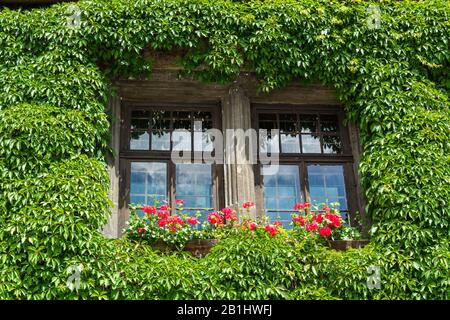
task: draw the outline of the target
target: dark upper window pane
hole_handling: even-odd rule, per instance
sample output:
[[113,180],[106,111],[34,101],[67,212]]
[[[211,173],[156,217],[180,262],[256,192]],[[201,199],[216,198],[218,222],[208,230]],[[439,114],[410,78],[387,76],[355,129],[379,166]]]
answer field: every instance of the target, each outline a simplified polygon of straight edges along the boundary
[[259,114],[259,128],[262,129],[268,129],[266,130],[273,129],[277,129],[278,127],[276,114]]
[[298,129],[297,126],[296,114],[280,114],[280,130],[283,132],[297,132]]
[[174,124],[173,126],[173,130],[180,129],[192,130],[192,122],[191,113],[189,112],[183,112],[177,111],[173,113]]
[[276,114],[272,113],[263,113],[259,114],[259,120],[262,121],[272,121],[276,122]]
[[337,132],[338,130],[338,117],[335,115],[321,115],[320,117],[321,131],[324,132]]
[[318,116],[316,115],[300,115],[300,129],[302,133],[316,133],[317,131],[317,122]]
[[131,129],[132,131],[139,130],[148,130],[149,126],[149,120],[148,118],[144,119],[138,118],[132,118],[131,121]]
[[170,112],[166,111],[152,111],[151,114],[151,128],[153,132],[161,132],[170,130],[170,122],[171,117]]
[[148,119],[149,117],[149,113],[148,111],[140,110],[133,110],[131,114],[131,118],[144,119]]
[[212,116],[211,112],[194,112],[193,115],[195,120],[202,121],[212,121]]

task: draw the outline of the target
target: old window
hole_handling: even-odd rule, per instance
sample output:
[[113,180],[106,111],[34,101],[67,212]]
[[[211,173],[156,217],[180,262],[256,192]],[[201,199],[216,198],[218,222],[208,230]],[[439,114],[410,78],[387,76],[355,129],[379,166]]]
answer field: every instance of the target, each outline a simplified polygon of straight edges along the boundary
[[[124,204],[142,205],[147,204],[151,205],[155,202],[168,204],[175,208],[176,200],[180,199],[185,201],[185,207],[186,211],[194,214],[198,211],[205,215],[221,206],[222,197],[218,183],[221,175],[221,167],[214,164],[202,162],[201,151],[212,151],[212,142],[206,131],[211,128],[216,128],[220,125],[217,116],[218,106],[191,105],[152,105],[130,104],[124,103],[122,111],[121,146],[120,157],[122,176],[121,195]],[[182,162],[172,159],[172,153],[176,151],[180,155],[184,155]]]
[[266,166],[260,164],[256,166],[257,170],[258,183],[262,186],[265,211],[270,218],[283,221],[285,226],[289,225],[293,207],[296,202],[308,201],[314,204],[331,203],[338,203],[344,219],[354,220],[354,215],[356,211],[354,180],[352,165],[353,161],[347,128],[343,124],[344,117],[342,111],[333,107],[306,107],[253,105],[253,112],[254,117],[253,122],[256,129],[266,129],[266,134],[260,134],[258,144],[260,153],[275,154],[279,157],[279,166],[277,171],[265,171]]

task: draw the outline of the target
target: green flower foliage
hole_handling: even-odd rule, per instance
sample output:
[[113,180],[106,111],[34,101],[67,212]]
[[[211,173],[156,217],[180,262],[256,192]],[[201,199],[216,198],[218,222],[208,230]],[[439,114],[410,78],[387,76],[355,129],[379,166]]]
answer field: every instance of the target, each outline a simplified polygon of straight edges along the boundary
[[[59,4],[45,9],[25,10],[0,10],[0,298],[80,298],[84,299],[123,298],[242,298],[441,299],[450,298],[449,252],[450,184],[449,24],[450,4],[443,0],[412,1],[312,0],[237,1],[217,0],[84,0],[77,2],[81,15],[81,26],[68,27],[69,4]],[[359,125],[364,150],[360,166],[360,177],[367,201],[367,211],[374,223],[372,242],[366,249],[339,253],[311,244],[290,245],[265,239],[226,239],[209,256],[201,261],[185,256],[158,256],[144,247],[103,239],[99,231],[109,215],[108,182],[103,158],[108,146],[108,118],[105,113],[111,77],[146,76],[151,72],[152,61],[142,57],[144,49],[182,52],[179,62],[184,74],[205,81],[230,82],[243,71],[252,71],[260,79],[260,91],[269,91],[299,79],[306,83],[319,81],[335,89],[347,112],[348,119]],[[70,291],[65,284],[68,265],[83,264],[81,285],[77,291]],[[382,280],[381,288],[369,290],[366,284],[367,268],[371,265],[380,266]],[[368,5],[377,5],[380,10],[380,27],[372,28],[373,17]]]

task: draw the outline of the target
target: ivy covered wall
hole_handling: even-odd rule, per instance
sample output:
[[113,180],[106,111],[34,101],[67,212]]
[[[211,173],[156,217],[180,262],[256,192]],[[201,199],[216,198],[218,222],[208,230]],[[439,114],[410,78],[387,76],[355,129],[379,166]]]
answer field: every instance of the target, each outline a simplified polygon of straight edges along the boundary
[[[152,62],[142,58],[143,48],[169,50],[182,48],[185,53],[180,61],[186,75],[205,81],[230,82],[243,70],[253,70],[260,80],[260,91],[269,91],[298,79],[307,82],[319,81],[335,89],[346,108],[348,119],[359,124],[364,151],[359,170],[368,205],[367,210],[374,223],[372,244],[364,249],[340,254],[296,248],[304,257],[303,264],[292,269],[316,267],[314,276],[298,275],[306,286],[297,297],[325,287],[330,296],[340,298],[449,298],[450,185],[449,25],[450,5],[447,1],[340,1],[316,0],[250,1],[200,0],[97,0],[76,2],[81,13],[79,26],[67,22],[77,9],[67,3],[29,11],[1,9],[0,21],[0,298],[165,298],[169,297],[276,298],[287,297],[276,290],[256,292],[256,296],[242,296],[251,284],[239,282],[227,289],[227,274],[215,279],[210,273],[214,266],[235,261],[269,272],[272,267],[234,258],[238,251],[228,252],[225,246],[218,246],[216,253],[200,262],[187,258],[159,257],[119,242],[104,239],[98,231],[109,216],[108,185],[104,157],[107,152],[109,121],[105,112],[111,77],[150,75]],[[65,284],[67,266],[76,262],[83,262],[85,280],[79,292],[69,292]],[[369,263],[382,266],[383,288],[372,292],[365,286],[366,268]],[[166,264],[183,265],[178,284],[163,268]],[[278,244],[287,269],[291,262],[285,246]],[[374,20],[371,4],[380,8],[379,26]],[[275,288],[286,285],[272,275],[269,285]],[[145,293],[140,291],[141,285],[152,281],[156,284]],[[200,289],[206,282],[213,287],[209,293]],[[249,276],[247,268],[240,268],[242,277]],[[280,272],[279,277],[289,277],[290,273]],[[274,252],[261,250],[270,257]],[[151,273],[160,273],[160,280]]]

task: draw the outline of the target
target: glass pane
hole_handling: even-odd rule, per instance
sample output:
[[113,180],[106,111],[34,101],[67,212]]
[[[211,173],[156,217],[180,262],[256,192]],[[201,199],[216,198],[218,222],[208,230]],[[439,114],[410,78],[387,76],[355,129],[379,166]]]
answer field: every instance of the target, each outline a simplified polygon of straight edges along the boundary
[[133,110],[131,114],[131,118],[135,118],[148,119],[149,117],[149,113],[148,111],[140,110]]
[[213,151],[213,138],[211,133],[206,131],[212,128],[212,124],[211,117],[211,113],[205,112],[197,112],[193,114],[195,118],[194,125],[194,151]]
[[309,189],[312,204],[321,204],[325,202],[329,204],[333,202],[338,202],[340,210],[347,210],[347,204],[345,188],[345,183],[343,167],[342,165],[307,165]]
[[278,129],[277,120],[276,114],[259,114],[258,118],[259,122],[259,128],[262,129]]
[[130,203],[138,205],[151,205],[156,201],[163,202],[167,202],[167,164],[163,162],[131,162],[130,198]]
[[321,153],[320,141],[320,137],[316,135],[302,134],[301,139],[302,137],[302,152],[305,153]]
[[278,134],[274,134],[271,130],[264,131],[260,129],[259,134],[259,141],[260,153],[279,153],[279,136]]
[[282,133],[281,136],[281,144],[282,152],[285,153],[300,153],[300,147],[299,138],[298,134],[288,134]]
[[170,150],[170,132],[164,132],[159,131],[155,132],[152,132],[152,147],[151,145],[152,150]]
[[321,115],[320,118],[321,131],[324,132],[337,132],[338,130],[338,119],[337,115]]
[[132,131],[130,134],[130,150],[149,150],[149,136],[148,132],[142,131]]
[[191,113],[189,112],[184,112],[176,111],[178,112],[173,112],[173,116],[174,122],[173,128],[174,130],[179,129],[185,129],[190,131],[192,130],[192,126]]
[[341,140],[339,136],[334,136],[324,135],[323,138],[323,152],[329,154],[341,154],[343,151],[343,146]]
[[271,175],[267,174],[263,175],[264,191],[264,197],[265,207],[269,217],[273,218],[276,213],[279,217],[271,220],[279,220],[283,221],[286,228],[289,228],[290,214],[293,213],[292,209],[295,203],[302,201],[302,198],[300,190],[300,178],[298,166],[294,165],[280,165],[277,173]]
[[297,130],[297,118],[296,114],[281,114],[279,115],[280,121],[280,130],[284,132],[296,132]]
[[156,110],[151,112],[151,127],[153,131],[157,132],[168,131],[171,129],[170,126],[170,122],[171,116],[169,111]]
[[173,146],[173,150],[177,150],[179,151],[183,150],[187,151],[191,150],[191,132],[187,131],[177,130],[172,133]]
[[210,112],[194,112],[194,119],[197,121],[203,121],[201,122],[211,121],[212,117],[212,113]]
[[132,131],[136,131],[139,130],[144,131],[148,130],[149,126],[149,119],[140,119],[132,118],[131,121],[131,129]]
[[202,214],[206,214],[206,212],[210,212],[213,207],[212,180],[211,165],[207,164],[176,164],[176,199],[185,200],[185,209],[204,209]]
[[300,115],[300,128],[302,133],[316,133],[317,131],[317,122],[318,116],[316,115]]
[[292,212],[285,212],[271,211],[267,211],[267,215],[269,218],[270,222],[279,221],[280,221],[283,223],[283,227],[286,229],[292,229],[292,226],[290,226]]

